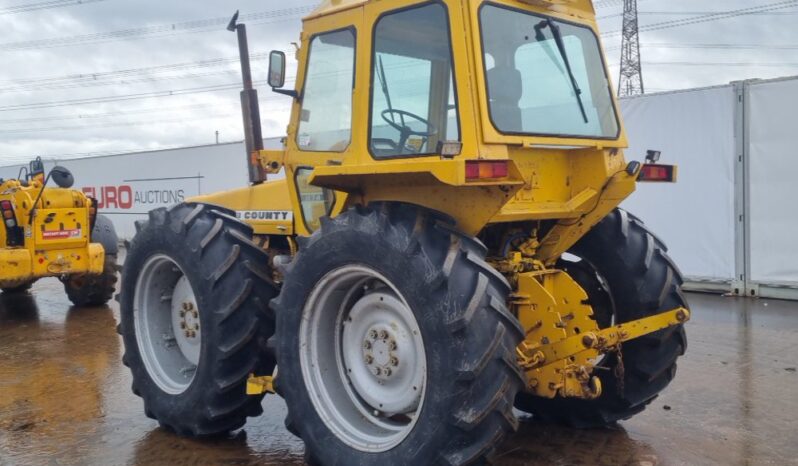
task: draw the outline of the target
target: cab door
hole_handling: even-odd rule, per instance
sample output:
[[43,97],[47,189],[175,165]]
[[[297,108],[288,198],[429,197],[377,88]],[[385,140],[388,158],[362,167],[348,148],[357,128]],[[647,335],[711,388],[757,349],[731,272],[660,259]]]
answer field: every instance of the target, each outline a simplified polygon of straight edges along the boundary
[[358,51],[358,28],[362,15],[356,9],[343,14],[306,20],[299,57],[300,64],[297,76],[298,97],[294,102],[287,140],[286,174],[295,213],[295,232],[307,236],[319,227],[319,219],[324,216],[338,214],[345,202],[346,194],[311,185],[309,181],[316,166],[342,163],[356,151],[356,141],[359,136],[354,122],[358,116],[355,98],[360,79],[356,74],[356,62]]

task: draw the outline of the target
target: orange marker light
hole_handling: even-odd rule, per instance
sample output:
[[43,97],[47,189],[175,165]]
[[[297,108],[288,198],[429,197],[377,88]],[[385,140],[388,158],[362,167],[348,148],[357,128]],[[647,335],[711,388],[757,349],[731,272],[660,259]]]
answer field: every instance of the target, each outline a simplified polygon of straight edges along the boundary
[[466,179],[469,181],[473,181],[489,179],[499,179],[508,177],[509,173],[508,161],[504,160],[505,161],[466,161]]

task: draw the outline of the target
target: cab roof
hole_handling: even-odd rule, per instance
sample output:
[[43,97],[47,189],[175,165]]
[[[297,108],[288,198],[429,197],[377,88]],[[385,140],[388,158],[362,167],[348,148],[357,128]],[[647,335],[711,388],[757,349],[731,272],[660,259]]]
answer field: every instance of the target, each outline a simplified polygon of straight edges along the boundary
[[[566,12],[570,11],[581,16],[594,14],[593,4],[592,0],[514,0],[520,5],[524,4],[551,9],[552,11]],[[305,19],[310,19],[335,13],[341,11],[353,8],[369,3],[374,2],[379,0],[322,0],[321,4]],[[416,2],[408,1],[408,4]]]

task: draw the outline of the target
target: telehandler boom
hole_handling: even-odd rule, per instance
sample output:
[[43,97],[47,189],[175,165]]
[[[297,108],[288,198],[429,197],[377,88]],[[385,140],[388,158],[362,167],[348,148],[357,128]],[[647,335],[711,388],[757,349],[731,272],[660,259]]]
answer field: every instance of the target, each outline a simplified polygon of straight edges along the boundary
[[135,392],[143,398],[146,414],[182,435],[212,435],[240,428],[249,416],[262,414],[261,396],[273,390],[286,400],[288,429],[305,441],[308,462],[333,465],[434,464],[482,464],[491,460],[501,439],[518,427],[513,407],[542,419],[583,427],[606,425],[636,415],[671,382],[686,343],[683,325],[691,316],[681,290],[682,278],[663,244],[635,216],[617,208],[640,181],[674,181],[676,167],[625,161],[627,140],[602,51],[592,3],[588,0],[326,0],[304,20],[295,89],[285,89],[287,60],[282,52],[272,52],[268,80],[274,91],[294,100],[283,150],[262,150],[257,92],[251,86],[245,28],[233,19],[229,29],[238,32],[245,86],[242,99],[251,185],[152,212],[132,243],[123,271],[121,327]]

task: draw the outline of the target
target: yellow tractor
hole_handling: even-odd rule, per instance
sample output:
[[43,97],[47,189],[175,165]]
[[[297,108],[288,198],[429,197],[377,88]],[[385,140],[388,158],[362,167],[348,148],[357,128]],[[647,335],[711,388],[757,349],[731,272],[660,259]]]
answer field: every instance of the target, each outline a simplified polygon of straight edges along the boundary
[[[110,220],[97,213],[96,202],[80,192],[70,189],[75,181],[68,169],[57,165],[47,175],[40,157],[21,170],[18,179],[0,180],[0,210],[4,224],[0,230],[0,288],[5,293],[27,292],[38,278],[57,277],[62,281],[69,299],[77,306],[98,306],[106,304],[114,294],[117,277],[117,236]],[[47,187],[51,179],[58,187]]]
[[[238,33],[245,87],[242,98],[251,185],[151,212],[133,240],[122,273],[121,328],[135,393],[143,397],[145,413],[179,435],[210,436],[242,427],[248,417],[262,414],[261,396],[275,390],[288,404],[287,428],[305,441],[308,462],[329,465],[482,464],[491,460],[501,439],[518,427],[513,407],[545,420],[583,427],[607,425],[639,414],[674,378],[677,359],[687,348],[683,324],[691,317],[681,290],[682,278],[663,245],[636,217],[617,208],[640,181],[674,182],[676,168],[659,164],[653,151],[644,163],[624,159],[627,140],[601,48],[593,6],[590,0],[326,0],[304,20],[295,88],[286,89],[286,56],[273,51],[267,80],[274,91],[294,100],[284,150],[263,150],[257,94],[252,85],[245,26],[233,19],[228,29]],[[284,170],[284,178],[266,179]]]

